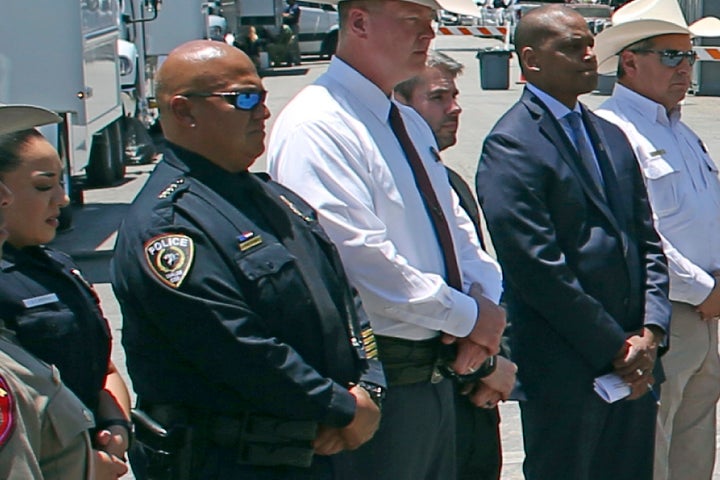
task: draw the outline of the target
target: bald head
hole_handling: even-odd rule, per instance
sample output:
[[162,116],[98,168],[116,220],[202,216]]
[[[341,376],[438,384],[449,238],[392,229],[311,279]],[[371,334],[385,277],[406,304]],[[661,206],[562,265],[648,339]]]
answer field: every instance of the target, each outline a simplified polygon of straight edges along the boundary
[[551,37],[557,34],[561,26],[568,23],[571,19],[580,19],[584,22],[584,18],[578,12],[573,9],[560,4],[552,4],[536,8],[530,11],[522,17],[515,30],[515,49],[518,54],[526,47],[538,48]]
[[252,110],[235,109],[231,96],[215,95],[242,92],[263,92],[263,85],[250,58],[240,50],[221,42],[205,40],[187,42],[173,50],[162,65],[157,76],[156,91],[161,122],[165,136],[169,141],[203,156],[226,169],[234,171],[246,169],[264,150],[264,122],[270,113],[262,102]]
[[556,99],[571,109],[576,105],[578,95],[592,91],[597,86],[597,59],[594,52],[594,37],[583,16],[571,8],[560,5],[548,5],[531,11],[521,19],[516,30],[516,49],[521,65],[522,70],[528,82]]
[[205,40],[197,40],[183,44],[171,51],[166,60],[157,73],[156,93],[161,113],[168,110],[170,99],[175,95],[193,91],[213,91],[222,86],[230,72],[236,71],[257,74],[253,63],[245,53],[238,49],[221,42]]

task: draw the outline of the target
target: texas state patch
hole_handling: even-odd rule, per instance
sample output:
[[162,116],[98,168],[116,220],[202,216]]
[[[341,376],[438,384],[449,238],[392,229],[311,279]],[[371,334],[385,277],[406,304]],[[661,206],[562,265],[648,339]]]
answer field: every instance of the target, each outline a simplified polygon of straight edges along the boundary
[[5,379],[0,374],[0,449],[7,443],[13,432],[15,425],[14,397]]
[[186,235],[180,234],[162,234],[147,241],[144,245],[145,257],[151,271],[164,283],[173,288],[179,288],[189,272],[192,265],[194,254],[194,244],[192,239]]

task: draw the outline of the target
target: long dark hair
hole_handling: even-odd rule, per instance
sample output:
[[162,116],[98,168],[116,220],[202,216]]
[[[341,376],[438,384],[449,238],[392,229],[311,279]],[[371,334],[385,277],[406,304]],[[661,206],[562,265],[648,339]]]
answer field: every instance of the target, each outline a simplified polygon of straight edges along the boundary
[[22,158],[19,154],[23,147],[29,143],[33,139],[37,138],[44,139],[43,135],[37,129],[28,129],[21,131],[0,135],[0,175],[10,172],[19,167],[22,162]]

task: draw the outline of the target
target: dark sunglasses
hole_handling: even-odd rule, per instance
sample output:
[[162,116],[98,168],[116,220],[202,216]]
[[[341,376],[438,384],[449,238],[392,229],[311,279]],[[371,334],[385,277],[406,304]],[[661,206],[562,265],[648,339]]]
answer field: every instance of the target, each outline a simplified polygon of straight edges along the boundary
[[637,53],[654,53],[659,55],[660,61],[663,65],[673,68],[678,66],[682,61],[683,59],[687,59],[691,67],[697,59],[697,53],[693,50],[685,51],[681,51],[669,49],[664,50],[644,49],[633,49],[632,52]]
[[265,101],[267,95],[267,91],[261,91],[227,92],[199,93],[186,93],[181,95],[189,98],[194,97],[206,98],[209,97],[222,97],[227,103],[231,105],[236,109],[244,111],[249,111],[254,109],[261,103]]

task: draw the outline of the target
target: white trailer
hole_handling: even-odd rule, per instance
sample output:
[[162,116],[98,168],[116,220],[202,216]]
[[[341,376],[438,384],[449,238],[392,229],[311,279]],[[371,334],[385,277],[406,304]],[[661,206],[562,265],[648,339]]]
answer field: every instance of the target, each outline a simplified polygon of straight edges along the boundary
[[210,28],[208,17],[211,4],[201,0],[173,0],[162,3],[158,0],[29,0],[25,1],[3,1],[0,5],[0,102],[41,105],[58,113],[64,120],[58,127],[44,127],[43,132],[57,147],[65,164],[67,192],[75,204],[82,203],[82,185],[108,186],[124,178],[126,161],[150,161],[153,151],[152,140],[145,129],[153,120],[150,105],[154,72],[162,58],[174,47],[188,40],[206,38]]
[[121,119],[123,110],[120,95],[117,55],[118,27],[118,0],[31,0],[26,2],[1,2],[0,15],[0,102],[35,104],[54,110],[63,117],[63,123],[55,130],[45,132],[57,145],[66,164],[68,193],[76,200],[81,197],[71,190],[70,178],[85,173],[89,182],[98,185],[108,185],[123,177],[125,170]]

